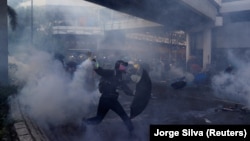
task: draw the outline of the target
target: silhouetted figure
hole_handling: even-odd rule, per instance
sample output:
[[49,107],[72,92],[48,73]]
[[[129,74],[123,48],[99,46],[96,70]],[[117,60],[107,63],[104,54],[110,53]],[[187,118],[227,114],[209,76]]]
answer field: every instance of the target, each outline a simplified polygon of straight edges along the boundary
[[77,63],[73,61],[70,61],[66,63],[66,68],[65,68],[67,72],[71,75],[72,78],[73,76],[73,75],[77,68]]
[[224,71],[226,73],[230,73],[228,74],[232,73],[233,69],[232,65],[229,65]]
[[[129,118],[127,114],[119,102],[118,99],[119,94],[117,90],[123,90],[126,94],[131,95],[133,95],[133,92],[125,85],[123,81],[122,74],[126,72],[126,68],[128,65],[128,63],[121,60],[118,60],[115,65],[115,69],[104,69],[100,67],[99,67],[98,63],[94,63],[94,69],[97,74],[101,76],[100,82],[99,85],[99,90],[102,95],[101,96],[99,102],[96,116],[85,120],[84,123],[89,124],[98,124],[102,121],[109,110],[111,110],[118,114],[124,122],[130,132],[132,132],[134,128],[130,118]],[[95,59],[94,62],[96,62]]]

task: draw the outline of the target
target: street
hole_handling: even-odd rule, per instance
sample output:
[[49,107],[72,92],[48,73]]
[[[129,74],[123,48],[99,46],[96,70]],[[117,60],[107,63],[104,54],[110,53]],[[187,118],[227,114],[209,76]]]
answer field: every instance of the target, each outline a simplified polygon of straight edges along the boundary
[[[131,137],[121,119],[114,112],[110,111],[105,118],[99,125],[95,125],[87,126],[85,130],[79,131],[76,129],[68,127],[63,129],[60,128],[46,131],[50,140],[57,141],[68,141],[66,140],[75,141],[81,140],[104,141],[125,141],[129,140],[144,141],[149,141],[149,127],[151,124],[168,125],[205,125],[210,124],[214,125],[219,124],[221,125],[226,124],[250,124],[250,114],[248,110],[243,110],[242,105],[228,101],[217,98],[213,96],[213,92],[208,88],[204,87],[190,88],[184,88],[179,90],[175,90],[160,83],[153,85],[153,96],[149,103],[147,107],[144,112],[132,120],[135,127],[135,134]],[[121,94],[119,100],[127,112],[129,114],[129,106],[132,98]]]

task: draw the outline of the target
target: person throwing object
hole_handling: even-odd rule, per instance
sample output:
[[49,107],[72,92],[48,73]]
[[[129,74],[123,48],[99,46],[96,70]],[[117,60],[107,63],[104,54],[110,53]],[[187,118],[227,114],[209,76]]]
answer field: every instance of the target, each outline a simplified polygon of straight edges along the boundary
[[97,74],[101,76],[100,81],[98,86],[101,94],[101,97],[100,97],[96,116],[85,120],[84,121],[85,124],[98,124],[102,121],[109,110],[111,110],[118,114],[121,118],[125,124],[130,133],[133,131],[134,127],[131,121],[131,120],[121,105],[118,100],[119,93],[118,90],[122,90],[125,94],[133,96],[133,91],[129,89],[129,88],[125,83],[123,80],[123,76],[122,74],[126,73],[126,69],[128,65],[128,63],[122,60],[120,60],[116,61],[114,69],[105,69],[101,68],[95,59],[93,59],[93,62],[94,70]]

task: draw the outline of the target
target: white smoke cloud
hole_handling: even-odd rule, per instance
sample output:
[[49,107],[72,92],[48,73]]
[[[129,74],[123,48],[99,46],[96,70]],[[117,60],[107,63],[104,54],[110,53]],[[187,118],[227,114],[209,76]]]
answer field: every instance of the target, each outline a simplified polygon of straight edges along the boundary
[[[60,62],[53,59],[53,56],[49,53],[34,49],[26,49],[10,57],[10,61],[18,66],[18,69],[15,74],[15,78],[23,85],[18,97],[24,110],[37,121],[43,123],[48,123],[54,125],[59,125],[74,121],[78,121],[85,117],[90,117],[91,112],[97,112],[95,108],[99,97],[99,92],[95,91],[89,93],[85,77],[90,76],[90,72],[87,68],[91,68],[91,63],[87,60],[81,64],[72,79],[64,70]],[[113,51],[114,57],[109,62],[105,60],[105,63],[113,64],[118,59],[120,59],[125,56],[131,56],[131,61],[134,58],[141,59],[147,63],[151,62],[152,58],[159,55],[159,53],[153,45],[146,43],[141,45],[140,42],[129,45],[125,44],[123,33],[119,33],[115,32],[111,37],[104,41],[105,37],[100,37],[97,51],[101,53],[109,46],[114,47],[114,48],[109,49]],[[100,15],[96,15],[92,13],[85,12],[86,8],[79,7],[73,8],[59,7],[59,4],[57,8],[53,8],[55,11],[49,11],[52,16],[56,12],[62,12],[62,20],[73,26],[77,26],[77,22],[71,19],[78,19],[87,17],[83,20],[89,21],[88,16],[97,20],[100,18],[98,26],[104,27],[108,21],[113,20],[110,16],[114,14],[114,11],[99,11]],[[103,127],[98,130],[88,130],[89,132],[85,133],[87,139],[82,140],[103,140],[103,138],[98,136],[98,132],[104,132],[102,130],[108,129],[117,136],[110,137],[114,140],[118,141],[127,140],[120,137],[121,133],[123,134],[127,127],[121,126],[121,127],[116,124],[123,124],[119,117],[116,114],[117,122],[112,121],[105,126],[105,121],[107,124],[108,118],[100,125],[97,127]],[[37,38],[38,32],[34,32],[34,43],[40,45],[41,43],[43,49],[47,48],[51,49],[51,47],[58,47],[60,51],[64,49],[59,45],[49,45],[39,40],[35,40]],[[148,123],[143,123],[135,126],[140,129],[137,134],[143,136],[145,131],[147,132]],[[57,6],[56,2],[60,2],[60,6],[65,5],[69,6],[71,1],[67,0],[67,2],[59,0],[49,1],[48,5],[53,5]],[[89,48],[92,45],[84,45],[82,39],[76,38],[78,46]],[[39,15],[34,14],[34,24],[43,19]],[[28,26],[24,36],[29,40],[29,26]],[[182,77],[184,73],[173,69],[174,73],[179,73]],[[46,23],[52,22],[45,19]],[[23,18],[18,21],[25,21]],[[82,6],[78,2],[77,6]],[[34,8],[34,12],[36,12],[37,8]],[[145,141],[147,137],[142,137]],[[23,13],[18,13],[19,15],[23,15]],[[126,46],[131,46],[130,48],[126,48]],[[140,52],[145,49],[147,51]],[[134,20],[134,17],[129,18]],[[21,43],[18,43],[18,48]],[[79,2],[81,0],[74,0]],[[29,6],[30,2],[26,4]],[[141,50],[138,48],[144,48]]]
[[187,72],[180,68],[175,66],[176,65],[170,65],[170,68],[169,73],[170,79],[174,80],[182,77],[185,77],[187,82],[190,83],[194,80],[194,77],[191,73]]
[[58,61],[53,59],[52,55],[48,53],[34,49],[29,49],[15,56],[10,57],[10,61],[16,64],[18,69],[15,74],[15,77],[18,81],[23,83],[23,87],[20,91],[19,98],[21,105],[25,106],[25,111],[31,116],[38,121],[57,125],[58,124],[79,120],[87,115],[90,111],[91,106],[93,107],[97,102],[99,95],[98,91],[90,92],[86,90],[87,86],[86,85],[85,79],[89,74],[87,67],[92,67],[90,61],[86,61],[82,63],[76,72],[72,80],[71,79],[69,74],[64,71],[62,64]]
[[[212,78],[212,86],[215,91],[215,95],[221,98],[242,104],[244,104],[250,106],[250,86],[249,88],[250,82],[250,75],[249,77],[250,64],[249,60],[243,59],[241,59],[231,52],[229,52],[228,55],[228,60],[233,64],[231,64],[234,68],[234,70],[232,74],[230,74],[222,72]],[[244,56],[244,54],[240,54],[243,55],[240,57]]]

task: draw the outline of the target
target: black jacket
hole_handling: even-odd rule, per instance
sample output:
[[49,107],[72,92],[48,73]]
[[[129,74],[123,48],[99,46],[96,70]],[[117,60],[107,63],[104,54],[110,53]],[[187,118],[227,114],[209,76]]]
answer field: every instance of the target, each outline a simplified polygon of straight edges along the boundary
[[101,76],[101,77],[99,85],[99,91],[103,94],[114,94],[118,95],[118,90],[122,90],[125,94],[129,95],[133,95],[133,93],[130,89],[126,84],[122,77],[122,72],[116,70],[108,69],[104,69],[100,67],[98,67],[95,71],[97,74]]

